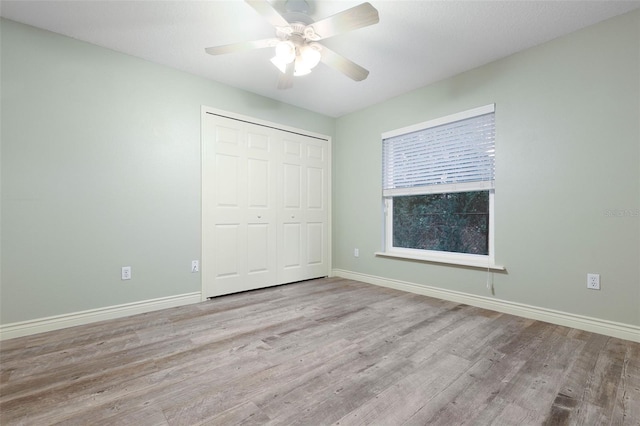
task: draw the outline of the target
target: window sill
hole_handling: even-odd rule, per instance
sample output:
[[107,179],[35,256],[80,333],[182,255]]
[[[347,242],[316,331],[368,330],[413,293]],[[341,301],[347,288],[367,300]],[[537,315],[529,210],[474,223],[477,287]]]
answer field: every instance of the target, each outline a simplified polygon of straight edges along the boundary
[[492,262],[488,263],[485,259],[470,258],[442,255],[421,255],[398,252],[376,252],[375,256],[401,259],[451,265],[476,268],[485,270],[498,271],[506,271],[505,267]]

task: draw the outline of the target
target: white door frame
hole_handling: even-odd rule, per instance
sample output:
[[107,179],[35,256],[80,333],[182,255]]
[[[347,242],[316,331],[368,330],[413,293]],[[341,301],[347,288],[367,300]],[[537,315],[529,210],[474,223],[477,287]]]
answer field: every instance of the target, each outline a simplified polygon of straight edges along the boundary
[[202,301],[207,299],[205,288],[204,274],[207,267],[205,260],[203,257],[204,249],[204,229],[208,229],[207,220],[203,214],[203,202],[206,185],[203,178],[204,162],[204,141],[203,137],[204,133],[203,128],[206,115],[210,114],[253,124],[323,140],[327,141],[328,159],[327,211],[327,275],[330,275],[332,270],[332,138],[326,135],[269,121],[259,119],[203,105],[201,108],[201,168],[200,173],[201,179],[200,202],[201,230],[200,228],[201,242],[201,251],[200,255],[201,263],[200,277],[201,281],[201,297]]

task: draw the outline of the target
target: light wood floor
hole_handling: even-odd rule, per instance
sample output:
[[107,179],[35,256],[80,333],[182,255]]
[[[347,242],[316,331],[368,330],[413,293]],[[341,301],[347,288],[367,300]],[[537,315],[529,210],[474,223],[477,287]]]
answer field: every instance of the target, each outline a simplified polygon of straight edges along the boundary
[[208,302],[5,341],[0,349],[0,424],[5,425],[97,425],[292,424],[463,425],[535,425],[539,424],[640,425],[640,344],[440,300],[336,278],[305,282],[219,298]]

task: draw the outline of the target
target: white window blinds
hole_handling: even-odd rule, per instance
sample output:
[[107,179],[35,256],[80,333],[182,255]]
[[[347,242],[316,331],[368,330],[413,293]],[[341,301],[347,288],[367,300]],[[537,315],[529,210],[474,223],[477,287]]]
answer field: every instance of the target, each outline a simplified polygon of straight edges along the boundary
[[495,136],[494,105],[490,105],[384,134],[383,135],[383,196],[390,196],[467,191],[489,189],[493,188],[495,165]]

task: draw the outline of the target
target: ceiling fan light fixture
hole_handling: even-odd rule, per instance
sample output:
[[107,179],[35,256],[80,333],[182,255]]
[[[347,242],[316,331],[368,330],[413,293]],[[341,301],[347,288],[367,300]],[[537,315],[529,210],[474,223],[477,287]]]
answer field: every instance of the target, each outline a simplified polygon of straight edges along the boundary
[[308,68],[301,64],[301,61],[296,60],[294,75],[295,76],[302,76],[311,73],[311,68]]
[[301,47],[300,52],[299,58],[302,66],[310,70],[317,66],[321,59],[320,46],[316,43],[312,43]]
[[285,40],[287,41],[282,41],[277,44],[275,48],[275,57],[281,62],[285,64],[291,63],[296,57],[296,46],[291,41]]

